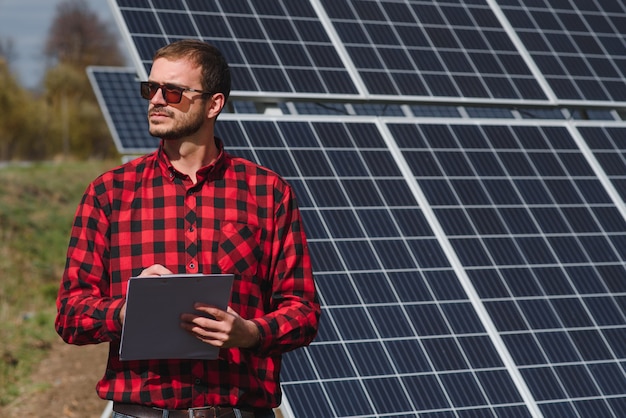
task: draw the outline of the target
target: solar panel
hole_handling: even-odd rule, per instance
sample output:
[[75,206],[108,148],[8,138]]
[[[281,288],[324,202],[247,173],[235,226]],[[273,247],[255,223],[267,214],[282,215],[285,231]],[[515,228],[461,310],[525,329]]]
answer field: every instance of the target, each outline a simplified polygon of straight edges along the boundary
[[[285,176],[295,187],[302,207],[324,309],[319,337],[309,348],[287,354],[282,375],[286,407],[296,417],[416,416],[532,416],[532,407],[539,408],[545,417],[594,416],[589,410],[620,416],[624,355],[619,342],[624,338],[623,257],[625,221],[571,137],[566,122],[502,121],[469,125],[458,119],[447,123],[434,123],[432,119],[388,118],[383,128],[366,117],[268,116],[224,114],[217,126],[217,134],[225,140],[228,150],[266,165]],[[618,140],[624,130],[582,125],[580,130],[618,190],[623,190],[624,169],[614,161],[623,159]],[[91,71],[117,101],[133,90],[128,86],[115,94],[108,84],[121,85],[119,76],[136,86],[132,72]],[[425,197],[420,203],[405,175],[408,168]],[[454,252],[444,249],[432,226],[439,225]],[[394,138],[406,164],[404,172],[396,154],[389,136]],[[425,216],[424,208],[433,212],[435,219]],[[450,261],[457,257],[461,270]],[[488,317],[479,316],[482,305]],[[127,113],[138,113],[136,104]],[[573,384],[582,378],[586,385]]]
[[[565,417],[623,416],[625,379],[623,342],[626,332],[623,292],[625,220],[565,125],[511,124],[499,125],[492,122],[480,126],[459,124],[393,124],[389,126],[408,165],[424,193],[467,275],[544,417]],[[608,139],[593,128],[583,129],[584,136]],[[621,169],[610,162],[602,166]]]
[[281,96],[326,96],[382,98],[393,96],[416,100],[434,100],[466,98],[477,100],[503,100],[546,102],[547,97],[532,71],[485,0],[476,2],[442,4],[432,1],[327,0],[227,1],[160,1],[114,0],[123,30],[131,41],[131,53],[139,67],[141,76],[148,75],[154,50],[170,42],[182,38],[201,38],[214,44],[224,52],[233,72],[233,94],[261,98],[271,93]]
[[[422,0],[110,0],[137,64],[137,69],[90,69],[90,77],[121,152],[149,152],[158,144],[147,132],[144,103],[136,92],[136,80],[147,75],[154,50],[172,40],[189,37],[206,39],[224,51],[233,69],[235,113],[222,114],[216,128],[228,151],[266,165],[284,176],[296,190],[307,229],[323,310],[319,336],[309,347],[288,353],[283,362],[284,417],[506,417],[626,417],[626,292],[624,262],[626,255],[626,146],[622,145],[625,129],[615,109],[603,109],[622,101],[624,40],[620,33],[626,9],[621,2],[546,0],[490,0],[444,1]],[[279,97],[278,116],[257,115],[265,95]],[[576,103],[574,110],[546,105]],[[594,101],[598,110],[577,109]]]
[[578,130],[584,140],[585,145],[590,149],[606,177],[611,182],[611,186],[619,196],[615,199],[626,202],[626,145],[622,139],[626,131],[625,127],[620,124],[605,123],[600,125],[590,126],[583,125],[579,126]]
[[626,101],[626,81],[624,66],[626,51],[624,21],[626,17],[626,7],[622,1],[549,1],[496,0],[558,99],[565,101],[585,101],[622,102]]
[[419,96],[435,98],[456,98],[526,100],[543,101],[547,98],[538,82],[486,1],[459,2],[423,1],[331,0],[319,0],[364,83],[370,95],[395,96]]
[[123,30],[131,40],[131,53],[140,68],[140,74],[145,77],[149,72],[154,52],[160,47],[172,41],[184,38],[198,38],[209,41],[222,51],[230,64],[233,82],[233,94],[249,94],[255,96],[259,93],[306,94],[319,94],[356,95],[358,91],[344,63],[315,12],[309,0],[242,1],[196,0],[139,1],[135,0],[115,0],[114,12],[119,13],[119,20]]
[[215,126],[230,152],[251,158],[281,173],[296,189],[308,234],[315,272],[323,306],[322,322],[318,337],[310,347],[286,354],[281,381],[291,416],[356,417],[392,416],[445,416],[449,414],[460,416],[494,413],[512,417],[531,417],[530,412],[498,351],[439,243],[376,124],[359,117],[326,121],[313,117],[283,117],[272,120],[243,116],[228,115]]
[[147,102],[139,95],[139,83],[136,71],[132,68],[102,67],[88,67],[87,72],[98,101],[119,153],[139,153],[154,149],[158,146],[158,141],[148,133]]

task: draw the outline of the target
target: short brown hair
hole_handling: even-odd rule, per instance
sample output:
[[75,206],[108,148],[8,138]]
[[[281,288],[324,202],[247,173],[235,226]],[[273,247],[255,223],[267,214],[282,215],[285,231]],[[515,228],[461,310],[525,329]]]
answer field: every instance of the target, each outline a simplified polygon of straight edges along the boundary
[[201,82],[203,90],[212,93],[223,93],[227,101],[231,87],[231,79],[229,67],[227,62],[221,51],[211,44],[195,39],[186,39],[171,43],[157,50],[153,58],[153,61],[159,58],[172,59],[176,59],[187,58],[201,68],[201,74],[202,78]]

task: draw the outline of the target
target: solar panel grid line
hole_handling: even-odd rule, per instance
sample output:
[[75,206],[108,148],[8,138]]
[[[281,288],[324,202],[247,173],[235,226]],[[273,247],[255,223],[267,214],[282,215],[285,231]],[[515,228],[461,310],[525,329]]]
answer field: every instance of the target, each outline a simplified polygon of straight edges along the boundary
[[[584,56],[579,49],[577,54],[572,53],[568,54],[564,54],[562,59],[558,54],[558,51],[554,50],[550,42],[551,55],[555,55],[555,60],[560,62],[564,69],[568,67],[568,65],[562,61],[569,56],[578,58],[584,62],[586,60]],[[541,32],[547,41],[550,39],[551,32],[553,37],[556,34],[560,35],[564,32],[554,29],[556,30],[542,30]],[[585,97],[585,95],[576,84],[577,83],[572,83],[572,87],[577,90],[579,97]],[[604,86],[600,85],[599,87],[604,93],[604,95],[608,97],[609,95]],[[593,71],[590,66],[587,63],[586,66],[590,71]],[[575,42],[571,42],[577,50],[578,48]],[[535,20],[531,15],[530,19]],[[535,24],[539,27],[536,21]],[[594,77],[589,77],[592,79]]]
[[[473,204],[470,206],[465,205],[466,209],[468,207],[488,207],[492,205],[491,203],[487,205],[479,205]],[[510,231],[504,231],[504,235],[501,236],[508,236],[510,233]],[[491,234],[488,236],[493,236],[497,237],[499,235],[495,234]],[[454,179],[454,177],[447,176],[448,179]],[[516,178],[526,178],[524,177],[519,177],[519,176]],[[441,149],[437,151],[443,151],[443,149]],[[525,177],[528,178],[533,178],[531,177]],[[547,205],[545,206],[549,206],[551,205]],[[523,154],[522,157],[524,157]]]
[[505,31],[517,49],[537,81],[541,86],[547,97],[549,102],[556,103],[558,99],[545,77],[537,65],[509,20],[503,12],[497,0],[485,0],[501,23]]
[[[596,44],[599,50],[594,53],[587,53],[577,44],[575,39],[572,38],[575,36],[584,36],[595,31],[584,18],[584,16],[578,8],[573,12],[579,17],[580,21],[584,24],[584,28],[574,29],[570,30],[565,27],[564,19],[559,19],[563,27],[563,31],[567,33],[571,37],[578,52],[581,56],[581,59],[585,62],[587,70],[591,72],[592,76],[599,77],[601,76],[591,63],[590,60],[595,57],[602,58],[610,55],[609,51],[600,43]],[[611,21],[609,19],[609,24],[613,30],[617,30]],[[614,62],[609,63],[616,71],[618,69]],[[606,87],[602,86],[602,88],[606,93]]]
[[431,207],[430,203],[426,198],[394,138],[387,125],[379,125],[387,144],[421,208],[441,246],[446,254],[462,286],[487,332],[520,394],[534,417],[542,417],[535,400],[519,371],[504,342],[501,338],[495,325],[466,272],[462,264]]
[[[596,145],[596,141],[590,144],[591,138],[587,138],[583,136],[581,130],[587,128],[586,133],[590,129],[584,126],[579,126],[572,134],[573,138],[579,145],[579,147],[586,156],[601,182],[604,184],[606,189],[612,200],[624,218],[624,201],[619,192],[615,187],[613,183],[614,177],[607,173],[602,163],[600,163],[596,157],[596,153],[600,152]],[[623,157],[619,151],[621,147],[614,142],[612,136],[608,135],[606,126],[600,125],[596,132],[601,131],[603,137],[608,138],[609,147],[605,147],[611,150],[615,150],[623,161]]]
[[[577,240],[579,236],[584,236],[584,234],[579,232],[574,231],[570,226],[570,232],[568,233],[575,234],[577,235],[573,238]],[[514,235],[512,231],[508,230],[508,227],[503,236],[509,236]],[[531,264],[529,260],[523,260],[522,266],[523,265]],[[540,152],[545,152],[554,153],[554,150],[547,151],[543,150],[537,150]],[[542,232],[542,236],[546,237],[549,235]],[[552,179],[559,178],[561,178],[557,176],[551,176]],[[531,151],[533,151],[526,148],[524,153]],[[537,176],[540,176],[541,173],[537,170]],[[489,236],[495,237],[499,236],[497,235],[491,235]],[[558,236],[558,234],[553,234],[555,235],[550,235],[553,236]],[[535,165],[530,161],[529,161],[531,165]],[[540,226],[537,222],[536,225],[538,227]],[[519,248],[517,244],[514,245],[519,249]],[[591,257],[589,257],[588,260],[591,261]],[[558,163],[560,164],[561,162],[559,159]],[[592,218],[596,216],[592,214]],[[500,220],[504,223],[503,219]],[[618,252],[614,250],[616,254]],[[478,174],[476,177],[479,178]],[[563,214],[561,215],[565,218]],[[496,215],[499,217],[499,214]],[[524,236],[522,235],[517,235],[520,236]],[[556,254],[552,255],[556,256]],[[584,249],[583,252],[585,252]],[[567,176],[566,179],[568,178]],[[598,224],[597,220],[596,221]]]
[[317,14],[328,35],[332,41],[340,56],[357,89],[359,95],[363,97],[367,97],[367,89],[346,49],[328,15],[320,0],[310,0],[311,6],[313,7]]
[[[476,66],[476,64],[468,53],[468,49],[464,48],[461,53],[469,64],[474,73],[480,74],[481,72]],[[444,13],[441,10],[442,5],[436,2],[433,5],[438,9],[442,17],[445,27],[454,27],[454,24],[450,22],[449,17]],[[467,4],[459,3],[459,7],[466,9],[466,13],[470,18],[473,24],[479,27],[479,24],[467,9]],[[479,78],[479,81],[483,89],[488,92],[490,91],[483,78]],[[453,31],[452,34],[459,44],[462,45],[462,41],[457,33]],[[518,87],[514,86],[513,90],[517,92],[518,97],[522,97],[523,93],[519,91]],[[440,50],[443,48],[434,48],[436,54],[438,49]],[[495,98],[491,93],[490,94],[491,98]],[[497,54],[494,58],[498,60]],[[482,32],[479,36],[483,37]],[[499,67],[503,70],[505,68]],[[454,72],[450,71],[453,75]]]
[[[613,183],[589,146],[587,142],[576,127],[584,125],[572,123],[570,130],[573,139],[595,173],[598,179],[614,203],[621,214],[626,220],[626,203],[615,187],[614,183]],[[624,126],[619,124],[616,126]]]
[[[237,41],[237,49],[240,51],[242,60],[245,64],[250,65],[247,55],[242,50],[241,43]],[[233,27],[231,22],[226,18],[226,24],[230,29],[231,33],[235,39]],[[293,91],[293,86],[289,78],[285,76],[286,81],[290,86]],[[257,79],[252,79],[258,89],[262,90],[258,83]],[[276,51],[271,43],[267,46],[276,54]],[[280,68],[281,73],[284,73],[284,68]],[[263,25],[259,25],[262,32],[263,30]],[[255,19],[259,19],[255,15]],[[218,4],[218,7],[222,6]],[[223,9],[221,13],[224,13]]]
[[[321,386],[321,390],[325,398],[326,402],[332,409],[333,405],[331,397],[328,392],[328,390],[322,384],[323,380],[317,369],[312,370],[315,374],[316,379],[310,383],[315,383]],[[289,402],[289,397],[284,395],[281,404],[280,409],[285,418],[291,417],[296,418],[297,416],[293,411]],[[311,356],[308,348],[300,350],[303,351],[303,355],[307,357],[310,364],[315,364],[314,360]],[[289,383],[287,382],[282,385],[289,385]],[[335,415],[337,414],[335,410],[332,411]]]
[[[181,10],[184,17],[187,17],[181,26],[185,27],[191,22],[191,26],[184,30],[190,30],[191,34],[199,37],[201,36],[200,29],[195,21],[192,17],[191,11],[189,9],[185,0],[179,0],[182,7],[181,9],[167,10],[163,10],[162,13],[167,14],[174,16],[178,16],[178,10]],[[157,8],[152,0],[148,0],[149,4],[152,6],[155,11],[155,17],[159,23],[161,30],[165,35],[165,38],[167,43],[171,42],[171,40],[167,38],[167,34],[171,32],[166,30],[163,23],[156,12]]]

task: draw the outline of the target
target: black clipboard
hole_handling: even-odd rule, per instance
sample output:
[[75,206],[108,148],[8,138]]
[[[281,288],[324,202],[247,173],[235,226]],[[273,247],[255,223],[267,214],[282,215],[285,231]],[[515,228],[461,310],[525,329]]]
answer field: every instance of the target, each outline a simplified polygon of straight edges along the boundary
[[174,359],[216,359],[220,349],[201,341],[180,327],[180,314],[196,312],[193,307],[195,302],[201,302],[226,310],[228,305],[234,276],[230,274],[195,275],[183,274],[181,275],[167,275],[156,277],[133,277],[129,279],[126,300],[126,312],[122,332],[119,354],[121,360]]

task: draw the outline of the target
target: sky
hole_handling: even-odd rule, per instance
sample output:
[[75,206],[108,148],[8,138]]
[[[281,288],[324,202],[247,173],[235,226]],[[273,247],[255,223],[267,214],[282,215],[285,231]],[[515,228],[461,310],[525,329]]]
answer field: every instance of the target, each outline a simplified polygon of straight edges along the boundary
[[[57,5],[63,0],[0,0],[0,39],[12,38],[13,43],[14,59],[10,64],[12,71],[23,87],[31,89],[36,88],[43,78],[45,62],[43,55],[43,50],[49,29],[54,18]],[[86,0],[90,9],[99,15],[101,20],[115,26],[115,32],[119,33],[107,0]]]

